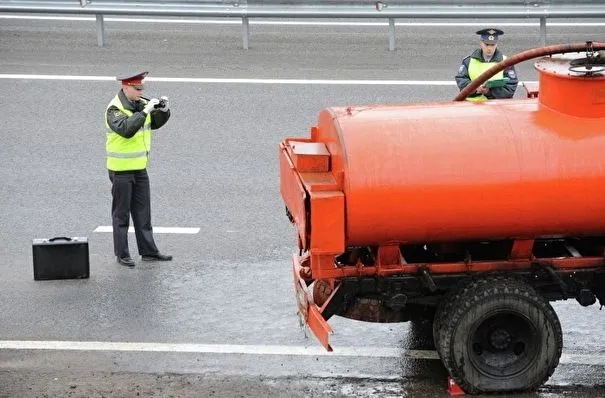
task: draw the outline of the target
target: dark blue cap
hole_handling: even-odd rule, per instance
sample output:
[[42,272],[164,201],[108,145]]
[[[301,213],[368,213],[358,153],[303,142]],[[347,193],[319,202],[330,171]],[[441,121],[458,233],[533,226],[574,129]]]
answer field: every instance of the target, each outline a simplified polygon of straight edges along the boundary
[[480,35],[481,37],[481,41],[482,41],[487,44],[496,44],[500,35],[504,34],[503,30],[492,28],[486,28],[488,29],[483,29],[476,32],[476,34]]

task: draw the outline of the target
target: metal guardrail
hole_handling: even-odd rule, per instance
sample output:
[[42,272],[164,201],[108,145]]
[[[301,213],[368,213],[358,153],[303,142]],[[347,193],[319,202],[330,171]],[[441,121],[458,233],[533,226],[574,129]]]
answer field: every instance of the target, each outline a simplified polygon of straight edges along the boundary
[[194,1],[176,0],[159,2],[151,0],[128,1],[78,0],[32,0],[0,0],[0,12],[26,13],[73,14],[96,15],[97,41],[99,46],[104,46],[105,42],[104,15],[186,17],[241,18],[243,49],[249,49],[249,18],[271,18],[290,19],[294,18],[323,19],[387,19],[389,27],[389,51],[395,50],[395,20],[428,18],[439,19],[458,19],[481,18],[510,19],[518,18],[531,19],[538,19],[540,24],[540,42],[546,45],[546,20],[554,18],[605,18],[605,1],[589,1],[569,3],[540,1],[505,4],[498,2],[465,1],[461,4],[456,2],[420,4],[411,5],[398,2],[391,4],[386,0],[361,4],[320,5],[263,4],[245,0],[232,0],[230,4],[220,1]]

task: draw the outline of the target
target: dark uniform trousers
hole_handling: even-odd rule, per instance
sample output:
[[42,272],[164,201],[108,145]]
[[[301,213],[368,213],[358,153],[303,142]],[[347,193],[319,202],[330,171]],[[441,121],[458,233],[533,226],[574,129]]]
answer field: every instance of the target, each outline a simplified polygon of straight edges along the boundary
[[135,171],[109,171],[109,178],[112,183],[112,220],[114,247],[115,255],[119,258],[130,256],[128,246],[128,232],[130,215],[132,215],[139,255],[147,255],[159,253],[154,241],[151,222],[150,195],[150,185],[146,169]]

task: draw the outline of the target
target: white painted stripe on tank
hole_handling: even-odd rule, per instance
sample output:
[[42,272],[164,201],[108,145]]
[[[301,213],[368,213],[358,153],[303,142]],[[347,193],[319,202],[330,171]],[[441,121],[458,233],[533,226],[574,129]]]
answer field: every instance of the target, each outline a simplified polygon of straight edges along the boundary
[[[153,232],[161,234],[195,234],[199,233],[200,229],[199,227],[153,227]],[[92,232],[107,233],[113,232],[112,226],[99,226]],[[128,232],[130,233],[134,233],[134,227],[130,225]]]

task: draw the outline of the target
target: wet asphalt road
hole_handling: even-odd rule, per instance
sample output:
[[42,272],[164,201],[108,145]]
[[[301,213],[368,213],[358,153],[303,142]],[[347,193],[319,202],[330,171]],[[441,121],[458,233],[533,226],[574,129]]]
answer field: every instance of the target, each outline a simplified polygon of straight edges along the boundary
[[[0,148],[0,340],[153,343],[286,347],[280,354],[119,350],[0,349],[0,397],[105,396],[333,396],[420,397],[445,396],[445,371],[434,355],[426,326],[405,324],[380,325],[333,319],[335,355],[325,356],[312,336],[306,340],[298,325],[291,282],[290,255],[295,249],[295,234],[284,214],[278,186],[277,145],[284,137],[307,135],[321,108],[332,105],[449,100],[456,95],[456,86],[386,86],[172,82],[148,81],[146,94],[170,96],[173,117],[155,136],[150,170],[154,226],[202,228],[197,235],[155,235],[160,249],[176,256],[169,264],[139,264],[133,270],[117,266],[112,256],[111,234],[93,232],[98,225],[109,225],[110,187],[104,165],[103,109],[117,90],[116,82],[99,80],[0,79],[3,144]],[[239,25],[188,25],[106,22],[108,47],[97,48],[93,22],[39,21],[0,19],[0,74],[30,74],[112,76],[126,69],[150,69],[151,77],[335,79],[452,80],[461,58],[474,48],[473,27],[398,27],[397,52],[387,52],[386,27],[301,27],[252,24],[251,50],[242,50]],[[605,396],[603,313],[595,306],[583,309],[574,301],[554,304],[563,326],[565,347],[560,366],[544,388],[530,397]],[[89,237],[91,279],[84,280],[33,282],[31,239],[64,235]],[[605,27],[549,27],[549,44],[603,39]],[[538,45],[537,27],[509,27],[501,45],[508,55]],[[531,63],[517,67],[522,80],[537,80]],[[287,347],[309,347],[310,355],[293,354]],[[358,355],[340,356],[340,350],[365,349]],[[410,350],[420,350],[423,359],[409,359]],[[133,236],[130,252],[137,253]]]

